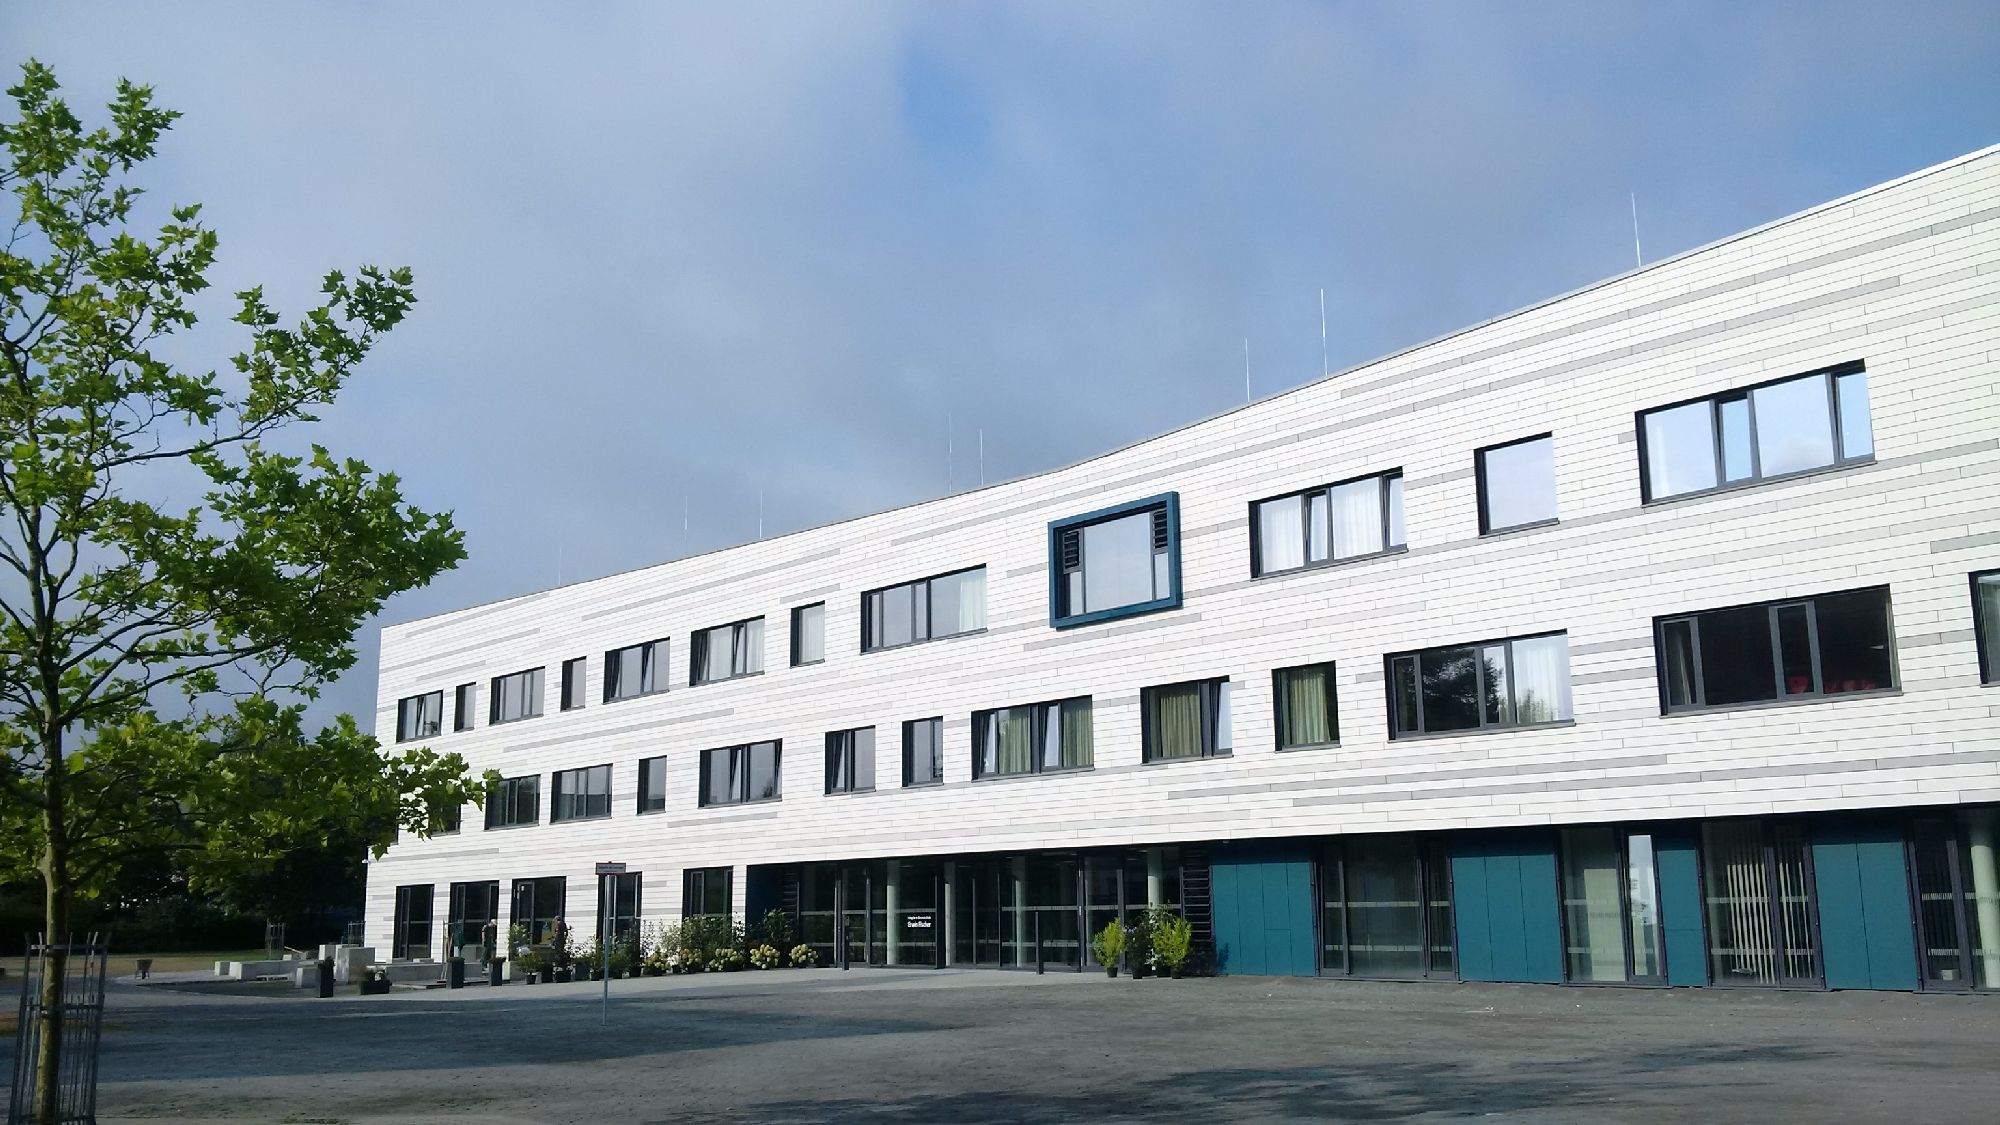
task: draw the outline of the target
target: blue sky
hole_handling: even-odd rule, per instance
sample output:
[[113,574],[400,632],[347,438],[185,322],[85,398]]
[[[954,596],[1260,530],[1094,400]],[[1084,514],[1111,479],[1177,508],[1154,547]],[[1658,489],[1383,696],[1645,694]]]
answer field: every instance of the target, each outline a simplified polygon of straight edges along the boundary
[[[199,201],[223,240],[216,295],[259,281],[285,308],[302,309],[323,270],[366,262],[414,266],[420,302],[311,438],[400,474],[413,501],[457,512],[471,556],[455,573],[389,604],[397,621],[753,539],[761,490],[768,534],[936,496],[976,482],[979,430],[987,480],[1040,472],[1241,402],[1245,337],[1259,397],[1321,374],[1319,292],[1324,287],[1335,370],[1630,268],[1632,191],[1650,261],[2000,140],[2000,4],[1313,4],[270,5],[15,3],[0,7],[0,62],[34,55],[56,66],[74,104],[100,104],[119,75],[148,82],[184,117],[149,174],[155,203]],[[375,689],[372,627],[357,667],[323,704],[367,715]],[[227,330],[207,325],[183,346],[206,367],[235,349]]]

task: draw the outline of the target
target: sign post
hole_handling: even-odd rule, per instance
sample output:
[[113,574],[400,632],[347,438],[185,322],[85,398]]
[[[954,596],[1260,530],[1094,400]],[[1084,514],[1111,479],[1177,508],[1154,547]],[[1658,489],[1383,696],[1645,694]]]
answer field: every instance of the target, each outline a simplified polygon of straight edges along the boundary
[[595,872],[599,880],[599,943],[601,958],[601,976],[603,991],[603,1023],[608,1026],[609,1018],[609,954],[612,931],[612,921],[615,905],[611,897],[612,877],[626,873],[626,864],[622,862],[598,862],[595,866]]

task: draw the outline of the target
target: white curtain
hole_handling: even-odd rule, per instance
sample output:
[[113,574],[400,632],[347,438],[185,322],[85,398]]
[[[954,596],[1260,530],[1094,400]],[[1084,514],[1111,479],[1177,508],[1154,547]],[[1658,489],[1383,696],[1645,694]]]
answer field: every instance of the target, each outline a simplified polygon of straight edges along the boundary
[[755,673],[763,671],[763,618],[757,618],[738,626],[735,638],[738,642],[738,650],[734,655],[732,667],[739,674]]
[[1378,478],[1338,486],[1330,490],[1331,518],[1335,558],[1346,558],[1378,552],[1383,549],[1381,504]]
[[1305,531],[1301,513],[1302,498],[1297,496],[1262,502],[1258,507],[1260,528],[1260,561],[1262,572],[1273,572],[1302,567],[1305,563]]
[[1513,642],[1514,694],[1517,722],[1524,724],[1570,720],[1573,716],[1571,688],[1566,635],[1557,635]]

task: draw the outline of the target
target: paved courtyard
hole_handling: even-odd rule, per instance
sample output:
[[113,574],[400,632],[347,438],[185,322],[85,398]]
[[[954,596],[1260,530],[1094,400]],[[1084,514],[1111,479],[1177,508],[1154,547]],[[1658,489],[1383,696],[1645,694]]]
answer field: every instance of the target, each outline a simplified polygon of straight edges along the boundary
[[1670,991],[1234,978],[1175,981],[1003,973],[818,970],[616,982],[606,1027],[593,984],[542,985],[315,1000],[258,986],[117,987],[109,1015],[100,1111],[106,1121],[463,1122],[623,1122],[835,1119],[940,1122],[1088,1119],[1651,1121],[1679,1120],[1985,1122],[2000,1116],[2000,997]]

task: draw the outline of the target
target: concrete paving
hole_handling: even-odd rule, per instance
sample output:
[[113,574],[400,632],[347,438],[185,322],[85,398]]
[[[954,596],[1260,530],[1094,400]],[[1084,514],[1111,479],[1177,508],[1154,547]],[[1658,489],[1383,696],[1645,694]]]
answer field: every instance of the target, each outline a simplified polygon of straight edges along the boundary
[[1242,978],[1134,981],[1091,975],[853,969],[749,973],[615,982],[607,1027],[594,984],[528,985],[321,999],[258,985],[115,985],[102,1065],[101,1122],[479,1123],[854,1120],[917,1122],[1210,1120],[1795,1121],[1990,1122],[2000,1118],[2000,996],[1661,990]]

